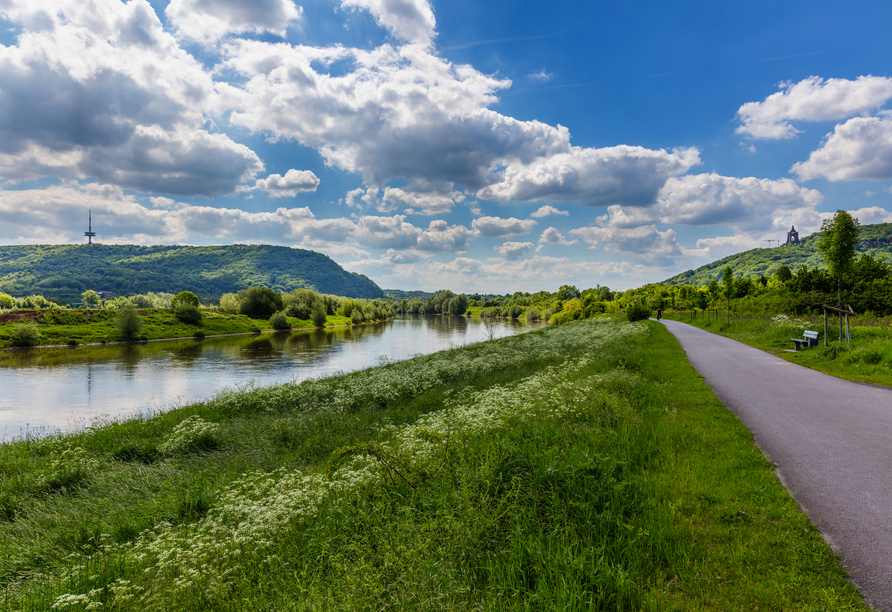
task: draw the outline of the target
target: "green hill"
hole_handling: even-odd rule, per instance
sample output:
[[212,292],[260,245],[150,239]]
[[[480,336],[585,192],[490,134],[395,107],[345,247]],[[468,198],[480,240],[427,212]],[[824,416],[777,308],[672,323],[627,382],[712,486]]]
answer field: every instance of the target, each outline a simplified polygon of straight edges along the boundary
[[[712,278],[721,281],[722,269],[729,264],[737,277],[757,277],[761,275],[770,276],[781,266],[785,265],[795,272],[806,264],[810,268],[827,269],[824,261],[816,246],[820,232],[799,239],[801,244],[771,248],[759,248],[732,255],[703,266],[695,270],[689,270],[666,280],[661,284],[688,284],[698,286],[707,286]],[[857,252],[869,254],[892,264],[892,223],[885,224],[865,225],[860,228],[861,243]]]
[[313,251],[266,245],[244,245],[199,247],[181,246],[83,245],[27,245],[23,246],[0,246],[0,292],[15,294],[41,294],[54,301],[72,301],[87,289],[112,292],[118,295],[152,292],[176,293],[189,290],[204,298],[215,298],[226,293],[261,285],[285,292],[300,288],[311,288],[319,292],[357,298],[381,298],[384,292],[365,275],[347,272],[327,256]]

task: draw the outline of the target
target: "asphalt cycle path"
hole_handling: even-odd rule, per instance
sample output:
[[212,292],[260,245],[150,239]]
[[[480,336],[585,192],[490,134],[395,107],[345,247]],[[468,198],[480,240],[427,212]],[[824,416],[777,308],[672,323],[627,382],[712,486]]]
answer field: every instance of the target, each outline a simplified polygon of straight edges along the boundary
[[782,482],[842,559],[851,577],[871,607],[892,612],[892,389],[847,381],[800,366],[748,345],[675,321],[661,321],[676,336],[691,362],[722,402],[743,420],[763,453],[776,465]]

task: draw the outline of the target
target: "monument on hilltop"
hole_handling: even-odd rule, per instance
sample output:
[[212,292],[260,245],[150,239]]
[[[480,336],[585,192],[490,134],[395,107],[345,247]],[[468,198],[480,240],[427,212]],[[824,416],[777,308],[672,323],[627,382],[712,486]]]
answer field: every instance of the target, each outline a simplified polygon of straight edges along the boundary
[[799,233],[795,230],[795,226],[792,226],[790,230],[787,235],[787,240],[784,246],[787,246],[795,244],[799,244]]

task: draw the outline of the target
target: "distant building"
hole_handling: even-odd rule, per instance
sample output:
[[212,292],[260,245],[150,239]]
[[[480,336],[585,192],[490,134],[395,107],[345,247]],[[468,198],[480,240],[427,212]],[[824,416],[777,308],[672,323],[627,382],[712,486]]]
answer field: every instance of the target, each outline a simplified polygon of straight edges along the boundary
[[108,299],[114,297],[114,293],[109,291],[96,291],[97,295],[101,298],[104,299]]
[[792,226],[790,230],[787,235],[787,240],[784,246],[792,245],[795,244],[799,244],[799,233],[795,230],[795,226]]

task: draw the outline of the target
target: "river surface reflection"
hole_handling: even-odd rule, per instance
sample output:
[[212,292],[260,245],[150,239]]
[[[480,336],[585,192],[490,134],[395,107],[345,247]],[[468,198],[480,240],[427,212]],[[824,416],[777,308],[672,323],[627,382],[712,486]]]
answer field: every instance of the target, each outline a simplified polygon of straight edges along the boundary
[[[134,344],[12,351],[0,351],[0,439],[8,439],[28,433],[38,434],[83,427],[98,418],[116,418],[162,410],[212,397],[223,388],[242,386],[252,382],[261,385],[315,378],[338,372],[361,369],[389,360],[401,360],[419,353],[429,353],[486,339],[484,324],[478,319],[449,316],[403,315],[385,323],[323,330]],[[526,321],[495,321],[495,338],[511,335],[532,329]]]

